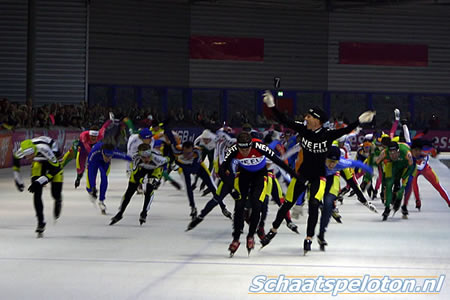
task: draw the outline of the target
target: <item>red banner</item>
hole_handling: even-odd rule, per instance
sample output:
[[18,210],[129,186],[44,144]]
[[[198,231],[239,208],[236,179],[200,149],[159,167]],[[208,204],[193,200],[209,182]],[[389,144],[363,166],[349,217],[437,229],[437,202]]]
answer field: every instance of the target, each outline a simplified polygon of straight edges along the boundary
[[348,42],[340,42],[339,47],[339,64],[372,65],[403,66],[417,66],[426,67],[428,64],[428,45],[389,44],[387,43],[370,43]]
[[[19,149],[20,144],[23,140],[44,135],[53,138],[58,144],[62,153],[65,153],[71,146],[73,141],[79,138],[80,132],[78,131],[67,131],[64,129],[49,130],[41,129],[35,130],[31,129],[31,130],[18,131],[13,133],[0,133],[0,168],[7,168],[12,166],[12,161],[13,153]],[[23,160],[21,161],[21,165],[25,165],[30,164],[30,161]]]
[[228,60],[251,61],[264,61],[264,39],[256,38],[244,38],[222,37],[198,36],[190,36],[190,59],[205,59]]

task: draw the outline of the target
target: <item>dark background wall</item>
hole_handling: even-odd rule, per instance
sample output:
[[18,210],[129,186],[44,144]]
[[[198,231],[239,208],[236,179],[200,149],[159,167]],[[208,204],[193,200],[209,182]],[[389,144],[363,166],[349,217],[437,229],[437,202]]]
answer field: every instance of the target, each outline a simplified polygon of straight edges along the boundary
[[25,101],[26,93],[26,80],[27,58],[27,37],[28,15],[28,0],[12,0],[10,1],[0,1],[0,97],[6,96],[10,99],[16,101]]
[[128,1],[116,0],[96,0],[91,2],[90,21],[89,54],[89,82],[99,84],[187,86],[189,81],[189,71],[188,48],[190,16],[188,3],[170,3],[166,1],[144,1],[132,0]]
[[[0,40],[2,44],[0,62],[0,95],[24,102],[26,94],[27,49],[33,50],[27,66],[34,71],[27,85],[35,103],[59,102],[76,103],[86,98],[86,83],[99,84],[234,88],[271,88],[274,75],[282,77],[282,89],[350,91],[421,92],[449,93],[450,65],[450,6],[391,6],[360,7],[356,9],[335,9],[330,12],[321,6],[302,7],[291,1],[202,1],[191,4],[182,0],[160,1],[122,0],[77,0],[59,1],[55,0],[15,1],[0,0]],[[338,63],[340,41],[411,43],[427,44],[429,48],[429,65],[425,67],[407,67],[344,65]],[[189,59],[189,39],[191,35],[263,38],[264,42],[264,61],[254,62]],[[28,32],[28,2],[33,3],[31,11],[34,24]],[[34,38],[33,44],[27,44],[27,37],[30,33]]]

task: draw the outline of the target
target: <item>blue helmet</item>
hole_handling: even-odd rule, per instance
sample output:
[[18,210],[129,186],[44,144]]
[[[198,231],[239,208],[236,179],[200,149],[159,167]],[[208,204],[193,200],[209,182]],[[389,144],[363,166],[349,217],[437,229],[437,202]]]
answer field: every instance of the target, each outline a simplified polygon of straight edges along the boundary
[[139,135],[141,139],[151,139],[153,135],[151,131],[147,128],[142,128],[144,129],[140,130]]

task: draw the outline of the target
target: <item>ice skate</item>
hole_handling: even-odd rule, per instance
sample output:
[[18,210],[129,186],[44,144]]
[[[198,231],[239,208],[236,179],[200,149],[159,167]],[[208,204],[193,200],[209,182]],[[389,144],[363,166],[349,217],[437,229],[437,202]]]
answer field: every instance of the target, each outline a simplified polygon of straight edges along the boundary
[[258,236],[261,242],[262,238],[263,240],[265,236],[265,231],[263,226],[259,226],[256,233],[257,233]]
[[371,202],[367,201],[364,204],[368,209],[378,214],[378,212],[376,208]]
[[230,211],[229,212],[225,206],[222,210],[222,214],[227,218],[231,220],[232,220],[232,213]]
[[99,207],[102,214],[102,215],[106,215],[106,204],[105,206],[104,201],[99,201],[98,204]]
[[112,217],[110,224],[108,225],[113,225],[120,221],[123,217],[121,213],[116,214],[113,218]]
[[55,201],[54,205],[54,209],[53,214],[55,222],[57,221],[60,216],[62,208],[62,201]]
[[80,182],[82,177],[82,174],[78,174],[74,184],[75,188],[78,188],[80,186]]
[[252,237],[247,237],[247,244],[248,256],[249,256],[251,251],[254,249],[255,243],[254,238]]
[[233,240],[231,244],[230,244],[228,249],[230,252],[230,258],[233,257],[235,252],[236,252],[240,245],[240,242],[237,240]]
[[383,217],[383,219],[381,220],[386,221],[389,216],[390,212],[390,209],[387,207],[386,207],[382,215]]
[[294,232],[298,234],[299,234],[298,230],[298,226],[294,223],[292,222],[293,221],[289,222],[286,224],[289,229]]
[[192,220],[188,225],[187,229],[184,231],[189,231],[193,229],[200,223],[203,221],[203,218],[202,218],[198,216],[196,216],[196,217],[192,219]]
[[306,253],[310,251],[311,251],[312,240],[308,239],[305,239],[304,241],[304,245],[303,249],[304,251],[304,255],[308,254]]
[[266,236],[262,239],[261,240],[261,249],[269,244],[274,237],[278,233],[271,230],[265,235]]
[[339,211],[336,207],[335,209],[333,209],[332,213],[332,217],[334,218],[337,223],[342,223],[342,218],[340,214],[339,215]]
[[317,240],[319,244],[320,248],[321,251],[325,251],[325,246],[328,246],[327,242],[325,241],[323,237],[318,236]]
[[408,219],[408,215],[409,213],[407,208],[406,205],[404,205],[401,207],[402,217],[404,219]]
[[142,211],[144,212],[141,212],[139,220],[141,226],[145,223],[146,223],[147,212],[146,211]]
[[197,216],[197,211],[196,207],[191,207],[191,211],[190,216],[193,221]]
[[35,231],[37,234],[37,238],[43,238],[43,234],[45,230],[46,223],[40,223],[42,224],[38,224],[38,226],[37,226]]

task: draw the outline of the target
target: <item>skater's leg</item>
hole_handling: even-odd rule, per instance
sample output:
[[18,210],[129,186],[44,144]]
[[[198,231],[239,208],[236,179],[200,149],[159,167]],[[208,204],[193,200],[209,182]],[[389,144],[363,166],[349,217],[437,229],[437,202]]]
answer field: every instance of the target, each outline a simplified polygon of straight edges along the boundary
[[325,177],[311,182],[310,185],[309,200],[308,204],[309,204],[307,228],[307,238],[311,239],[314,235],[315,227],[317,223],[318,219],[318,213],[320,204],[323,200],[324,195],[325,191],[326,183]]
[[101,179],[100,188],[99,199],[102,203],[104,201],[106,197],[106,193],[108,186],[108,176],[110,169],[110,163],[106,163],[108,164],[103,164],[99,167]]
[[439,179],[433,169],[428,165],[424,168],[423,173],[424,176],[440,194],[442,198],[446,201],[447,205],[450,205],[450,202],[449,197],[447,192],[442,186],[439,181]]
[[93,163],[94,164],[89,164],[87,168],[86,184],[86,188],[87,192],[91,194],[95,192],[93,191],[96,191],[96,181],[98,170],[99,169],[98,165]]
[[195,208],[196,207],[195,204],[193,192],[191,184],[191,174],[183,169],[183,173],[186,187],[187,197],[188,195],[189,204],[191,208]]
[[139,184],[130,181],[128,184],[127,190],[126,191],[122,198],[122,199],[119,210],[119,214],[122,215],[125,211],[132,197],[135,193],[137,189]]
[[147,183],[146,189],[143,206],[142,211],[143,214],[145,211],[145,215],[148,212],[153,201],[154,195],[154,190],[152,185],[148,184]]
[[286,200],[279,209],[277,213],[276,218],[272,224],[274,231],[278,229],[290,208],[295,204],[295,202],[302,192],[306,190],[305,180],[293,178],[289,184],[285,199]]
[[62,205],[62,191],[63,185],[62,178],[62,174],[60,175],[56,175],[53,179],[51,183],[51,193],[53,198],[55,202],[54,205],[54,209],[53,213],[55,220],[58,219],[61,213]]

